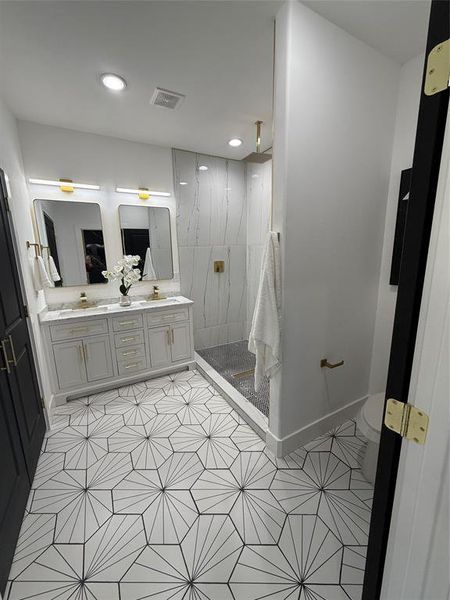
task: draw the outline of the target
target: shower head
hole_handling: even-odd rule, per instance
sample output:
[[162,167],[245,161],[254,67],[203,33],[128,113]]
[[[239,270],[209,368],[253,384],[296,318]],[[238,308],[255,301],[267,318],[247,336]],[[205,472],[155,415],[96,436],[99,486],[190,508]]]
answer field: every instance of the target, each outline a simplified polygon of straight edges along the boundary
[[256,136],[256,152],[253,152],[246,156],[243,160],[247,162],[256,163],[262,164],[271,159],[272,155],[261,151],[260,147],[261,145],[261,126],[263,122],[259,120],[255,124],[257,129]]

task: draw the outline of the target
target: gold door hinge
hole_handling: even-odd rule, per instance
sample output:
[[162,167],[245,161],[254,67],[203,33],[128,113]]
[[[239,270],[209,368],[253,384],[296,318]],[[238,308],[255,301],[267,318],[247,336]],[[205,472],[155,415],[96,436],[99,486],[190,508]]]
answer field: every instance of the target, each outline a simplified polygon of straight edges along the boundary
[[440,43],[431,50],[428,56],[426,69],[424,91],[425,95],[430,96],[446,90],[449,84],[450,72],[450,39],[449,39]]
[[419,444],[424,444],[426,440],[429,422],[429,418],[424,411],[409,404],[400,402],[394,399],[388,399],[387,402],[384,423],[387,428],[399,434],[406,439],[411,440]]

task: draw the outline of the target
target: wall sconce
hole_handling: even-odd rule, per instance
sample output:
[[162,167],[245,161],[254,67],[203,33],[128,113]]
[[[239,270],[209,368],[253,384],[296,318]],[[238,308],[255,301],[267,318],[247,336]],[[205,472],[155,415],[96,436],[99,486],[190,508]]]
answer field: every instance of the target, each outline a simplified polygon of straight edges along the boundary
[[141,200],[148,200],[152,196],[165,197],[169,197],[172,195],[168,192],[156,191],[150,190],[146,188],[138,188],[136,189],[132,188],[128,188],[116,187],[116,192],[121,193],[133,194],[137,194]]
[[68,193],[72,193],[76,189],[100,190],[100,186],[98,185],[80,183],[76,183],[69,179],[62,178],[58,180],[50,180],[33,178],[29,178],[29,183],[39,185],[54,186],[59,187],[61,191]]

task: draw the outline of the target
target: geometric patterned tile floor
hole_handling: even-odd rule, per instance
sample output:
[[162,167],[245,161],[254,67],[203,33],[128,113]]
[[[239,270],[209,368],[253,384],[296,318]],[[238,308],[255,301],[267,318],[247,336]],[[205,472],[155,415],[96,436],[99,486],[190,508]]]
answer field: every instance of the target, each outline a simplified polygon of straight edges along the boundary
[[272,456],[263,442],[196,371],[179,373],[76,400],[57,408],[56,425],[46,437],[21,530],[5,598],[9,600],[316,600],[360,600],[373,489],[363,478],[359,466],[365,443],[352,420],[281,460]]

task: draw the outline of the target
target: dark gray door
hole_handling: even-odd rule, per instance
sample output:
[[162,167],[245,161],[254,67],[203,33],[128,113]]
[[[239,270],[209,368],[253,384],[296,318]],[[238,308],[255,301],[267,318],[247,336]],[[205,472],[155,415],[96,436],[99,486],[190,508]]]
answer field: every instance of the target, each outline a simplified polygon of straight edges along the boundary
[[21,289],[9,222],[6,188],[4,173],[0,169],[0,351],[0,482],[0,592],[3,593],[21,524],[29,491],[34,475],[45,431],[45,423],[26,318],[26,312]]

